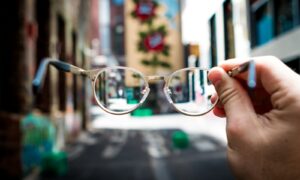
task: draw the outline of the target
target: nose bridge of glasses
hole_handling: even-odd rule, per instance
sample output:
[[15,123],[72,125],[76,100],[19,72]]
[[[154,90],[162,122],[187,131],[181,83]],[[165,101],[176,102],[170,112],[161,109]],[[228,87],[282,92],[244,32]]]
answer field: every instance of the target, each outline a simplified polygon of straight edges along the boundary
[[167,78],[167,76],[157,75],[150,75],[152,76],[147,76],[145,77],[147,81],[159,81],[164,80],[164,82]]

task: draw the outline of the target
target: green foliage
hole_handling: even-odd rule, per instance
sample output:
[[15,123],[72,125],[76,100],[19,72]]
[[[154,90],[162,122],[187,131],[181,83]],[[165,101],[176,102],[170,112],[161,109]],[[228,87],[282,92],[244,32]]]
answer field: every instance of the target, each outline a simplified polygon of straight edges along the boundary
[[146,66],[150,66],[151,64],[151,62],[147,60],[142,60],[141,63]]
[[153,0],[153,4],[155,8],[159,6],[159,3],[155,0]]
[[159,32],[164,36],[168,35],[167,34],[166,27],[165,25],[162,25],[157,28],[157,32]]
[[146,66],[150,66],[156,68],[156,67],[171,68],[171,66],[168,62],[160,61],[155,55],[151,60],[147,60],[145,59],[141,61],[142,64]]
[[169,45],[165,45],[164,50],[163,48],[162,54],[165,56],[169,56],[169,52],[170,46]]
[[134,18],[138,17],[137,16],[135,12],[131,12],[130,15]]
[[138,79],[142,78],[141,77],[141,75],[136,73],[131,75],[133,76],[131,77]]
[[140,39],[141,38],[146,38],[147,34],[146,32],[139,32]]
[[171,68],[171,65],[169,63],[165,62],[160,62],[160,65],[165,68]]
[[145,47],[143,42],[142,41],[138,43],[138,51],[143,52],[147,52],[146,47]]

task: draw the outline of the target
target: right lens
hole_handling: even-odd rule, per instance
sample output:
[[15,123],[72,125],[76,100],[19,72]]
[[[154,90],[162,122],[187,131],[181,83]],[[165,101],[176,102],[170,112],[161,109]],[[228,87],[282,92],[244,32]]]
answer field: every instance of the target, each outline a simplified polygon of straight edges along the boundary
[[120,114],[129,112],[135,109],[147,94],[147,84],[141,73],[132,69],[123,67],[117,67],[115,68],[105,68],[99,73],[95,82],[95,93],[98,103],[99,101],[100,106],[113,113]]
[[204,70],[199,68],[187,68],[175,72],[172,74],[168,82],[168,88],[166,92],[169,97],[172,101],[175,108],[181,112],[188,115],[201,115],[206,113],[210,111],[215,105],[216,101],[213,103],[211,99],[216,92],[214,86],[209,82],[207,77],[208,73],[208,70]]

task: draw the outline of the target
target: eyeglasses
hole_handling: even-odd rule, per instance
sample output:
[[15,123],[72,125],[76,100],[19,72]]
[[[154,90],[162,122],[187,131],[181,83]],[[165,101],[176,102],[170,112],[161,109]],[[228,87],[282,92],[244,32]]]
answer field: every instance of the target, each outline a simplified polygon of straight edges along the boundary
[[[118,66],[92,70],[85,70],[64,62],[49,58],[44,58],[33,81],[33,89],[36,94],[42,86],[46,71],[49,64],[64,72],[70,72],[77,75],[85,76],[91,79],[93,88],[93,94],[96,101],[103,110],[114,115],[120,115],[129,113],[141,106],[146,99],[150,91],[149,82],[163,80],[165,83],[163,91],[169,103],[180,113],[191,116],[198,116],[206,114],[213,109],[217,102],[216,100],[212,101],[211,99],[216,92],[215,88],[209,81],[207,77],[209,70],[195,67],[180,69],[167,76],[161,76],[157,75],[151,76],[147,76],[135,69],[127,67]],[[228,72],[231,77],[247,70],[251,61],[242,65]]]

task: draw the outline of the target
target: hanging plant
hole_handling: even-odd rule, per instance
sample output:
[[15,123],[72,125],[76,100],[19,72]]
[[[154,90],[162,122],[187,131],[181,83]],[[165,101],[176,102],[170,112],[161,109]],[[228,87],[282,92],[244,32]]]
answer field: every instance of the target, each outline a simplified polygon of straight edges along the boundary
[[138,43],[138,50],[145,53],[149,53],[152,52],[157,54],[161,54],[165,56],[169,56],[169,54],[170,46],[166,44],[165,39],[165,38],[167,34],[165,26],[160,26],[159,28],[150,30],[145,32],[140,32],[140,39]]
[[158,6],[158,4],[156,1],[152,0],[133,0],[134,4],[135,4],[135,8],[134,9],[131,13],[132,17],[139,19],[142,23],[146,23],[151,24],[153,19],[157,16],[156,15],[155,11]]
[[157,56],[155,55],[151,58],[153,59],[145,59],[141,61],[143,65],[148,66],[154,67],[155,68],[160,67],[167,68],[171,68],[171,65],[167,62],[159,60]]

